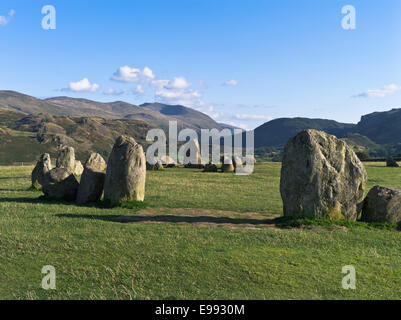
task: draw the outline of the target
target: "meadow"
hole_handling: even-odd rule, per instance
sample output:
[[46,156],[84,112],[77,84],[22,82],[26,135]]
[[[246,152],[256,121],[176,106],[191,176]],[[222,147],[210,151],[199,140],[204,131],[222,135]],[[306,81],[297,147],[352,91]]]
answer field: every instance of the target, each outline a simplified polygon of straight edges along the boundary
[[[39,191],[29,191],[31,167],[0,167],[0,299],[401,299],[401,234],[396,225],[339,221],[341,222],[281,219],[282,205],[279,191],[280,163],[264,163],[256,166],[254,175],[248,176],[236,176],[230,173],[204,173],[195,169],[170,169],[147,172],[146,203],[142,205],[129,203],[120,208],[111,209],[101,203],[88,206],[79,206],[69,203],[44,200]],[[401,188],[401,169],[385,167],[383,163],[365,163],[368,173],[368,189],[377,184]],[[343,290],[342,285],[342,266],[354,265],[357,275],[356,290]],[[42,269],[47,264],[56,268],[56,290],[41,289]]]

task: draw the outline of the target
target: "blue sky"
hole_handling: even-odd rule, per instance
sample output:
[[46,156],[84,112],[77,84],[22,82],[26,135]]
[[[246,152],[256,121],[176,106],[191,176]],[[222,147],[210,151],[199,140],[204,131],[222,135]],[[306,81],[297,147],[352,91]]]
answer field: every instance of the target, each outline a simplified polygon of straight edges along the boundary
[[[376,111],[382,111],[401,106],[401,0],[332,0],[328,1],[314,0],[141,0],[121,1],[59,0],[40,1],[2,0],[0,6],[0,89],[14,90],[41,98],[63,95],[106,101],[121,100],[137,104],[156,101],[174,104],[181,103],[209,114],[218,121],[253,128],[273,118],[296,116],[333,119],[344,122],[358,122],[361,115]],[[356,10],[356,30],[344,30],[341,25],[342,16],[341,10],[344,5],[353,5]],[[56,10],[56,30],[42,30],[43,5],[53,5]]]

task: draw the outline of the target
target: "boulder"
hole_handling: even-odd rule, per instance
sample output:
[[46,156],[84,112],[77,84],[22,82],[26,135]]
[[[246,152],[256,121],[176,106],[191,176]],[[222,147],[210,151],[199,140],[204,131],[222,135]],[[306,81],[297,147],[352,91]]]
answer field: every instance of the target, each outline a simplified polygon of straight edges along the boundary
[[65,168],[54,168],[46,173],[44,179],[42,189],[45,195],[46,196],[51,198],[68,200],[69,201],[74,201],[78,190],[79,184],[74,175],[69,171]]
[[74,148],[70,147],[65,147],[59,151],[59,154],[56,163],[56,167],[59,168],[64,168],[68,170],[69,172],[74,173],[76,164],[75,163],[75,153]]
[[163,170],[164,168],[163,164],[160,159],[157,159],[157,162],[153,165],[148,162],[146,164],[146,169],[149,170],[155,170],[155,171],[159,170]]
[[247,161],[251,164],[256,164],[256,160],[254,156],[244,156],[246,157],[242,157],[242,163],[245,164],[247,163]]
[[128,201],[132,200],[137,201],[143,201],[145,196],[146,164],[146,158],[142,146],[137,143],[132,137],[125,136],[121,136],[116,140],[108,161],[107,168],[104,190],[104,200],[109,201],[112,206],[119,205],[123,201]]
[[389,167],[399,167],[398,163],[392,158],[391,157],[387,159],[386,162],[386,166]]
[[84,167],[82,165],[81,161],[75,161],[75,163],[74,174],[78,175],[82,175],[83,171],[84,171]]
[[203,172],[217,172],[218,170],[217,165],[209,163],[210,164],[206,164],[204,168]]
[[369,192],[364,201],[361,220],[368,222],[382,222],[397,223],[401,222],[401,190],[399,189],[392,188],[380,186],[374,186]]
[[284,150],[281,173],[280,191],[283,202],[284,216],[303,216],[317,218],[322,218],[356,220],[362,208],[365,186],[367,179],[366,170],[352,149],[343,141],[333,136],[317,130],[305,130],[287,142]]
[[237,156],[234,156],[233,159],[233,165],[235,169],[238,168],[243,168],[243,165],[242,158]]
[[164,166],[168,168],[176,166],[176,164],[174,160],[169,156],[165,155],[165,156],[160,157],[160,159],[163,165]]
[[30,187],[39,190],[43,189],[42,188],[43,183],[45,174],[52,169],[51,163],[51,159],[49,154],[45,153],[46,154],[42,154],[40,158],[32,172],[31,177],[32,186]]
[[90,157],[88,159],[85,163],[85,167],[88,168],[92,169],[94,171],[102,172],[106,169],[106,165],[107,166],[105,161],[101,155],[97,153],[91,153]]
[[79,204],[84,204],[89,203],[96,202],[100,200],[103,193],[104,185],[106,174],[103,172],[106,167],[106,163],[99,153],[92,153],[87,161],[86,161],[84,170],[83,172],[78,190],[76,202]]
[[222,156],[221,159],[222,164],[221,168],[223,172],[233,172],[235,169],[233,164],[232,157]]

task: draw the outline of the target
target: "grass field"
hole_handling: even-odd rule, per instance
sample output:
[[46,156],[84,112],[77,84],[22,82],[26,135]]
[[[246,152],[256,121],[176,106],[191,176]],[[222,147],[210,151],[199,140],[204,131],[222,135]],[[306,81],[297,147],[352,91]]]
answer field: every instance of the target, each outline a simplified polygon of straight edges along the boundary
[[[31,167],[0,167],[0,299],[401,299],[401,233],[392,225],[374,225],[358,222],[299,221],[292,226],[276,216],[281,214],[282,206],[279,191],[280,163],[258,164],[252,176],[236,176],[232,174],[206,173],[190,169],[170,169],[159,172],[148,172],[147,181],[146,208],[105,208],[100,205],[84,206],[41,200],[41,192],[29,191]],[[367,163],[369,187],[378,184],[401,188],[401,169],[386,168],[380,163]],[[57,289],[47,291],[41,288],[42,275],[41,270],[44,265],[53,265],[56,269]],[[357,275],[356,290],[343,290],[341,268],[346,265],[354,265]],[[116,217],[132,215],[131,223],[116,222]]]

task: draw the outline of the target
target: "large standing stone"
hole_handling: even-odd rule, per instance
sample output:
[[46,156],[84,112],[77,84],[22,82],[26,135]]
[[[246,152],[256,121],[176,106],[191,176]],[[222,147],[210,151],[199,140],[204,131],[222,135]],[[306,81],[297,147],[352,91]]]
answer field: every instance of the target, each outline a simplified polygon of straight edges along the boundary
[[203,168],[204,166],[202,163],[201,155],[201,151],[199,143],[197,139],[192,139],[186,144],[184,152],[185,156],[184,164],[186,168]]
[[75,163],[74,174],[78,175],[82,175],[83,171],[84,171],[84,167],[82,165],[81,161],[75,161]]
[[74,175],[69,171],[65,168],[54,168],[45,174],[42,190],[47,197],[58,199],[62,199],[70,201],[74,201],[75,200],[79,184]]
[[367,175],[364,167],[352,149],[343,141],[323,132],[314,130],[304,130],[295,137],[289,140],[285,146],[282,164],[280,189],[283,202],[285,216],[304,216],[318,218],[343,219],[353,220],[357,218],[362,206]]
[[145,196],[146,164],[146,158],[142,146],[137,143],[133,138],[126,136],[120,136],[116,141],[108,161],[104,192],[104,199],[111,202],[109,203],[113,206],[118,205],[123,201],[135,200],[138,201],[143,201]]
[[45,153],[46,154],[42,154],[40,158],[32,172],[31,176],[32,186],[30,187],[37,189],[37,190],[41,190],[43,183],[45,174],[52,169],[51,163],[51,159],[49,154]]
[[392,188],[380,186],[374,186],[369,192],[367,196],[364,201],[362,212],[362,220],[368,222],[383,222],[396,223],[401,222],[401,190],[399,189]]
[[74,173],[76,164],[75,157],[75,152],[73,147],[65,147],[59,151],[59,154],[57,159],[56,166],[58,168],[64,168],[68,170],[69,172]]
[[103,191],[106,174],[103,172],[106,166],[105,162],[101,155],[96,153],[92,153],[87,161],[86,161],[84,170],[83,172],[78,190],[76,202],[80,204],[90,203],[99,201],[103,193]]

